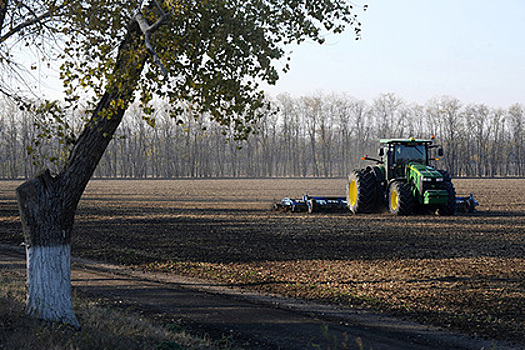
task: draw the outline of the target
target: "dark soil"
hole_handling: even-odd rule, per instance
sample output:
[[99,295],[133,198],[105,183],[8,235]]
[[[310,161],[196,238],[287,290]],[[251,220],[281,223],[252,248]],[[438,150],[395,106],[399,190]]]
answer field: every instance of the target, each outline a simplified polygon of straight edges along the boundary
[[[73,245],[73,255],[121,264],[132,265],[141,269],[202,277],[238,287],[349,306],[354,305],[404,316],[426,323],[495,339],[520,340],[525,339],[525,201],[520,190],[525,188],[525,179],[454,180],[458,194],[473,193],[480,203],[477,214],[446,217],[427,215],[399,217],[382,214],[353,216],[349,212],[328,214],[286,213],[270,211],[272,201],[287,196],[300,197],[307,189],[310,194],[343,195],[346,180],[278,179],[260,180],[92,181],[79,207]],[[1,243],[19,244],[22,240],[13,190],[16,182],[0,182],[0,226],[3,233]]]

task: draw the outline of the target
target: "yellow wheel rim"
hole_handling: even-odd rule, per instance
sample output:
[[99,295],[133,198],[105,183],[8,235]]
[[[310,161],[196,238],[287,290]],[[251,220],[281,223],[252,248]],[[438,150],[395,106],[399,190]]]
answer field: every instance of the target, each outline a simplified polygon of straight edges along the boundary
[[390,204],[393,211],[397,210],[399,202],[399,198],[396,190],[392,190],[390,198]]
[[354,181],[353,179],[350,183],[348,192],[350,204],[351,206],[355,206],[355,205],[357,201],[357,187],[355,179]]

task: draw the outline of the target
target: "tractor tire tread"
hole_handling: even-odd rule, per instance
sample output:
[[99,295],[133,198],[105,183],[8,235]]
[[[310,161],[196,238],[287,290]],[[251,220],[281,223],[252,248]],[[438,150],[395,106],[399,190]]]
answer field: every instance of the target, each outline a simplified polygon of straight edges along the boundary
[[397,191],[399,200],[398,205],[396,210],[392,210],[392,208],[390,208],[391,213],[398,215],[409,215],[414,212],[415,204],[415,200],[410,190],[409,185],[402,181],[394,181],[391,185],[391,191],[393,189]]
[[443,183],[443,189],[447,191],[448,193],[449,198],[447,203],[439,206],[437,210],[437,214],[441,216],[449,216],[454,215],[456,207],[456,193],[455,188],[453,184],[450,180],[448,181],[445,180]]
[[352,174],[349,177],[348,185],[349,186],[352,181],[355,181],[357,188],[357,199],[355,205],[352,206],[349,197],[348,199],[348,186],[347,188],[347,195],[348,207],[354,214],[367,213],[373,212],[375,208],[376,198],[376,186],[374,177],[373,173],[365,170],[354,170]]

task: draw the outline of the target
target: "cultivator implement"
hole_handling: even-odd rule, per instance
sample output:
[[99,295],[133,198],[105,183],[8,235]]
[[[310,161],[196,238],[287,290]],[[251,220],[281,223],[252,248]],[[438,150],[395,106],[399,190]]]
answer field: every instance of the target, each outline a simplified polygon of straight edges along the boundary
[[[345,197],[310,196],[306,193],[302,198],[296,199],[287,197],[274,204],[274,209],[279,210],[295,212],[307,212],[311,213],[318,212],[341,211],[348,210],[347,201]],[[455,208],[457,212],[469,213],[473,213],[477,211],[476,208],[480,203],[474,198],[472,194],[467,195],[469,196],[456,196],[456,206]]]
[[473,213],[477,211],[476,208],[479,204],[480,203],[476,200],[475,200],[472,194],[469,194],[469,196],[456,196],[456,211],[461,212],[469,213]]
[[274,210],[282,210],[296,212],[303,212],[307,211],[310,213],[326,211],[343,211],[347,209],[346,197],[310,196],[306,194],[300,199],[295,199],[286,197],[279,202],[274,204]]

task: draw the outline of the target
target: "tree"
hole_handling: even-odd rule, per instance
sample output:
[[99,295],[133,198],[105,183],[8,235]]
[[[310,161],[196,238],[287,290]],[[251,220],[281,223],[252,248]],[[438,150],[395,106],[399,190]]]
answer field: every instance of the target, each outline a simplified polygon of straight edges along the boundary
[[404,129],[404,115],[400,112],[403,105],[403,101],[391,92],[386,94],[382,94],[374,100],[370,110],[370,112],[377,124],[378,138],[388,138],[403,137]]
[[335,109],[332,102],[330,98],[326,98],[326,103],[320,107],[322,107],[320,111],[319,118],[319,127],[318,132],[319,136],[319,140],[321,148],[321,155],[323,167],[323,174],[325,177],[332,176],[332,155],[335,153],[333,147],[334,139],[335,139],[333,127],[333,120],[335,113]]
[[489,176],[492,177],[503,174],[503,164],[505,160],[502,156],[500,152],[505,151],[507,143],[505,139],[505,113],[503,109],[499,108],[491,111],[492,120],[491,127],[491,133],[492,139],[489,143],[489,151],[485,158],[487,170]]
[[524,161],[523,157],[525,154],[524,145],[523,139],[524,117],[523,107],[519,104],[515,104],[510,107],[508,112],[510,121],[511,133],[511,146],[514,163],[514,175],[521,176],[523,175],[523,169],[522,169]]
[[[81,1],[55,0],[32,1],[0,0],[0,63],[4,69],[19,73],[11,48],[18,45],[38,46],[43,40],[52,39],[40,47],[44,60],[61,59],[63,63],[60,69],[69,108],[78,108],[79,101],[90,92],[95,97],[90,118],[82,132],[75,140],[63,169],[56,174],[46,171],[17,188],[17,195],[26,244],[28,263],[27,314],[48,320],[66,322],[76,326],[78,322],[72,309],[70,274],[70,246],[75,212],[83,191],[118,127],[129,104],[138,94],[146,116],[154,112],[149,104],[155,95],[167,100],[174,107],[172,113],[175,118],[181,111],[180,101],[188,101],[196,114],[206,113],[213,121],[229,126],[235,139],[245,139],[258,119],[257,110],[264,105],[264,97],[259,88],[259,80],[274,84],[279,76],[274,64],[287,56],[283,46],[309,39],[322,44],[325,32],[340,33],[349,26],[359,37],[360,27],[351,4],[344,0],[290,2],[282,0],[213,0],[209,1],[165,0],[126,1],[122,0],[89,0]],[[1,91],[22,101],[16,90],[0,85]],[[144,117],[151,124],[155,123],[150,117]]]
[[427,116],[431,119],[432,127],[431,133],[434,135],[438,134],[448,155],[445,158],[446,165],[452,176],[456,175],[459,161],[458,157],[459,153],[458,149],[460,138],[460,134],[462,133],[461,116],[461,104],[458,99],[446,96],[441,96],[440,98],[436,98],[429,101],[427,109]]
[[283,150],[283,174],[291,174],[295,176],[298,174],[298,167],[297,156],[299,152],[296,147],[299,139],[297,134],[299,131],[299,123],[297,122],[296,103],[289,94],[282,94],[277,97],[277,101],[282,120],[282,142],[281,147]]
[[310,97],[301,97],[301,109],[304,115],[304,121],[309,138],[309,141],[311,153],[311,157],[313,169],[313,173],[316,177],[320,176],[319,166],[317,156],[317,140],[318,124],[322,110],[322,101],[321,97],[315,96]]

